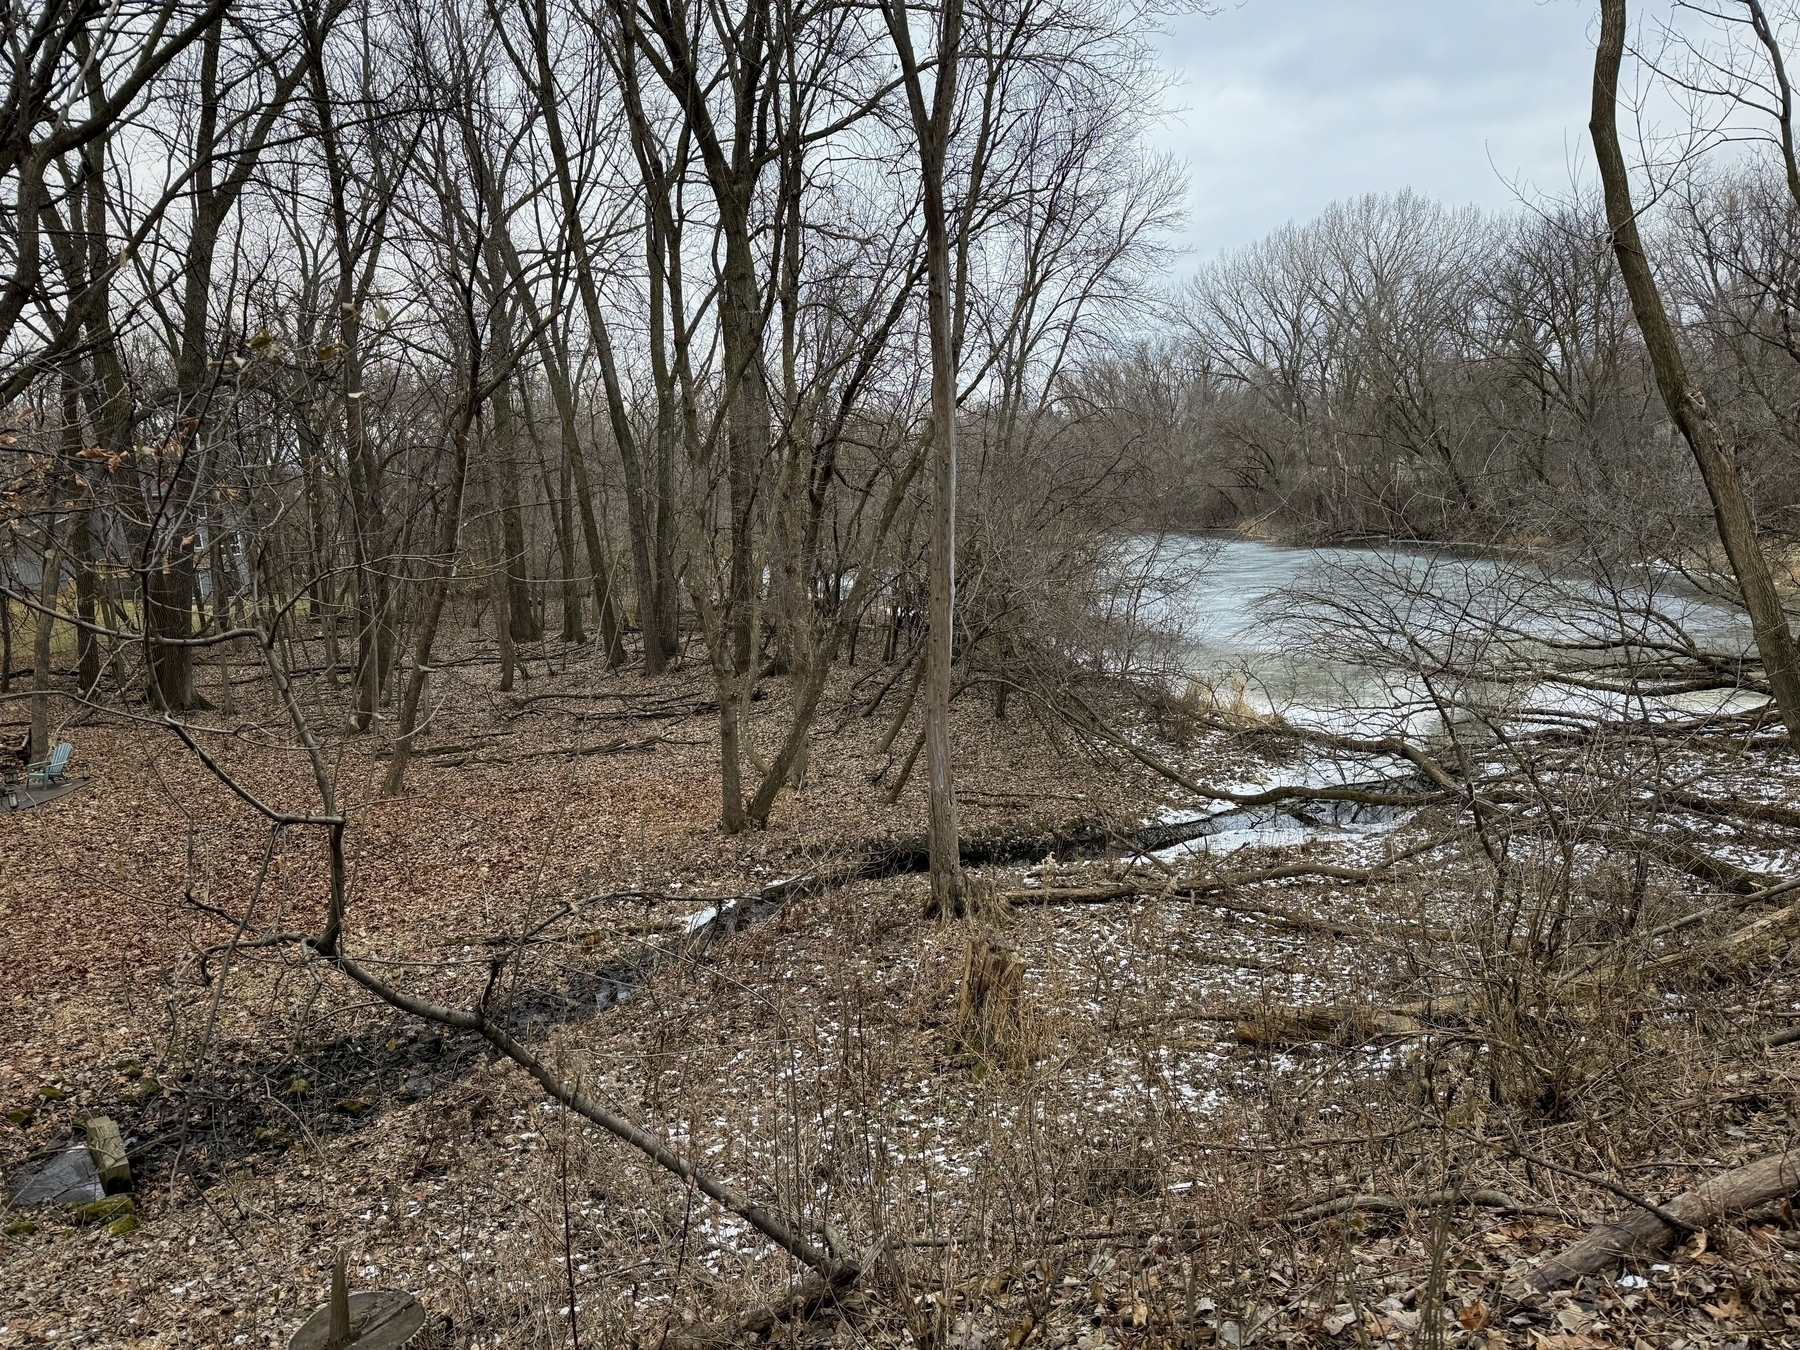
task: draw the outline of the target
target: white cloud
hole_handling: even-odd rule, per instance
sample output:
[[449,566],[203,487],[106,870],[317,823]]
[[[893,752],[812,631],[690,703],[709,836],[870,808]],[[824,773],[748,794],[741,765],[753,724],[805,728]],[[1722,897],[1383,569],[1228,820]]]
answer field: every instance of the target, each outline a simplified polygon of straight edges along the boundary
[[1176,18],[1157,46],[1175,83],[1168,102],[1175,110],[1153,138],[1187,162],[1190,176],[1188,242],[1198,259],[1253,240],[1291,219],[1307,219],[1335,199],[1408,187],[1446,202],[1504,209],[1515,202],[1514,183],[1533,193],[1561,194],[1586,153],[1585,126],[1592,67],[1592,5],[1579,0],[1244,0],[1217,15]]

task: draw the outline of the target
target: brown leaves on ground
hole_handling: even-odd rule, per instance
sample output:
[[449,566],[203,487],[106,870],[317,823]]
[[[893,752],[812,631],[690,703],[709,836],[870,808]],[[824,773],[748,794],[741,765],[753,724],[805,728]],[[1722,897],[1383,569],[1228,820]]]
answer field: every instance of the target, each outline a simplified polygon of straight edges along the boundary
[[[781,1343],[1095,1350],[1102,1345],[1718,1345],[1793,1337],[1800,1238],[1781,1212],[1520,1314],[1497,1300],[1504,1278],[1615,1211],[1616,1197],[1470,1147],[1448,1158],[1421,1113],[1483,1098],[1478,1063],[1452,1046],[1238,1047],[1225,1038],[1240,1008],[1363,1000],[1403,976],[1409,953],[1353,936],[1360,921],[1423,914],[1447,878],[1357,888],[1311,878],[1278,886],[1281,907],[1331,915],[1346,933],[1267,927],[1242,913],[1158,900],[1013,911],[1003,938],[1031,1030],[1029,1061],[1009,1067],[959,1034],[957,999],[974,929],[922,923],[917,881],[862,882],[798,902],[700,953],[657,967],[617,1010],[590,1017],[592,973],[648,944],[678,945],[689,917],[870,840],[922,830],[918,784],[893,808],[871,784],[883,718],[858,718],[840,686],[814,740],[809,781],[782,801],[768,829],[733,838],[718,833],[712,717],[680,713],[711,693],[693,674],[653,681],[605,672],[586,654],[537,661],[519,699],[493,695],[481,648],[445,662],[447,695],[400,801],[379,801],[380,736],[333,747],[338,789],[351,817],[351,949],[429,997],[472,1003],[505,939],[551,920],[492,995],[559,1070],[724,1178],[861,1252],[888,1237],[880,1268],[836,1310],[776,1334]],[[69,1137],[79,1117],[105,1112],[135,1139],[142,1229],[118,1239],[40,1212],[0,1239],[0,1345],[277,1346],[323,1296],[331,1254],[346,1250],[354,1284],[418,1291],[454,1346],[644,1345],[778,1298],[794,1273],[744,1226],[548,1104],[522,1074],[371,1004],[289,946],[209,956],[210,986],[199,963],[255,902],[245,934],[316,926],[324,899],[317,839],[268,829],[161,731],[121,718],[70,730],[88,786],[53,806],[13,817],[0,904],[0,1106],[23,1117],[0,1134],[9,1175]],[[1789,1057],[1713,1070],[1685,1055],[1693,1111],[1615,1120],[1601,1142],[1636,1149],[1634,1183],[1662,1196],[1779,1138],[1794,1094]],[[998,725],[974,707],[959,710],[968,828],[1111,812],[1130,822],[1154,805],[1139,776],[1088,764],[1020,717]],[[264,800],[310,809],[309,777],[263,708],[205,743]],[[1299,1206],[1358,1192],[1413,1198],[1447,1188],[1495,1187],[1553,1215],[1349,1213],[1302,1225],[1278,1221]],[[632,753],[518,757],[518,752],[616,741],[624,714],[659,709],[631,727]],[[784,684],[770,680],[752,723],[765,748],[783,719]],[[1555,1126],[1539,1144],[1597,1169],[1581,1131]],[[1103,884],[1120,863],[1069,866]],[[1770,972],[1765,998],[1787,998],[1784,972]]]

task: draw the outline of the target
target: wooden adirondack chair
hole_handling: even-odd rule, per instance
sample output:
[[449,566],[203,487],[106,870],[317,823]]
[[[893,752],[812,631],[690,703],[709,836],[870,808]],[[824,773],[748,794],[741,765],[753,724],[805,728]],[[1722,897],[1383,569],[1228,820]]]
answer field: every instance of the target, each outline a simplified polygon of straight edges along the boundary
[[48,758],[27,767],[26,787],[54,787],[64,778],[73,748],[72,744],[64,742],[54,746]]

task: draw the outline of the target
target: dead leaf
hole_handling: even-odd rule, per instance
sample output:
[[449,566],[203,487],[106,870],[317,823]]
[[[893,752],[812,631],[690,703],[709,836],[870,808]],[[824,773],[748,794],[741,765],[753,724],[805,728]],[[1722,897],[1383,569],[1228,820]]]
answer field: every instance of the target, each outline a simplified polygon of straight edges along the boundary
[[1485,1329],[1492,1322],[1492,1313],[1481,1299],[1475,1299],[1461,1307],[1457,1313],[1457,1320],[1466,1331],[1475,1332]]
[[1740,1290],[1734,1287],[1725,1296],[1716,1303],[1702,1304],[1703,1308],[1715,1321],[1722,1322],[1742,1316],[1747,1310]]

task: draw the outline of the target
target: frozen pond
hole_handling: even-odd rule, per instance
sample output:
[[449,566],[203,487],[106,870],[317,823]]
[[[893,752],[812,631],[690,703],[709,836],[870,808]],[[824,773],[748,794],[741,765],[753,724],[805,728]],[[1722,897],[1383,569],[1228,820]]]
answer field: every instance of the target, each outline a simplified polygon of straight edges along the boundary
[[1291,547],[1237,538],[1188,535],[1136,541],[1136,562],[1149,574],[1179,579],[1143,605],[1140,618],[1176,635],[1171,676],[1202,685],[1222,708],[1372,734],[1405,729],[1418,735],[1442,728],[1446,710],[1470,709],[1529,721],[1606,713],[1677,715],[1761,702],[1731,690],[1683,691],[1668,680],[1645,680],[1628,692],[1582,688],[1581,672],[1598,662],[1601,645],[1629,642],[1646,654],[1703,650],[1737,657],[1749,649],[1749,629],[1741,614],[1704,597],[1680,578],[1553,576],[1539,562],[1389,548]]

